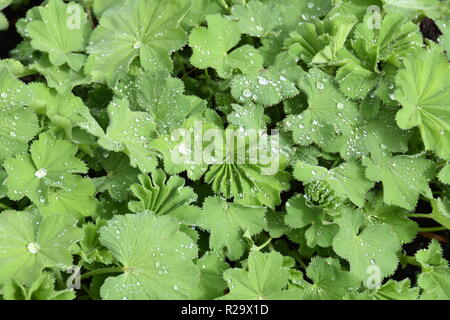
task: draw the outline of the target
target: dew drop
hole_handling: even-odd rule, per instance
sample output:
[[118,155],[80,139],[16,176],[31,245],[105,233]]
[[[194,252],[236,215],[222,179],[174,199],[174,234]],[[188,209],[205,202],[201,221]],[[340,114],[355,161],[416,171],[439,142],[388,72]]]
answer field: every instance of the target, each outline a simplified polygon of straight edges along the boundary
[[28,244],[27,247],[28,252],[30,252],[32,254],[37,254],[41,248],[40,247],[38,243],[32,242]]
[[243,96],[248,98],[249,96],[250,98],[253,94],[249,89],[245,89],[243,92]]
[[47,170],[44,168],[40,168],[42,169],[37,170],[34,174],[36,178],[40,179],[44,178],[47,174]]

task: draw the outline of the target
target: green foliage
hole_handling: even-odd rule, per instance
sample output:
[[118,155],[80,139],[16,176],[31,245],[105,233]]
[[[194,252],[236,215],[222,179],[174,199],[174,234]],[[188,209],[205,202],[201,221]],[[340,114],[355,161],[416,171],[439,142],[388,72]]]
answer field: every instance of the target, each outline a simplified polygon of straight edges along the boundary
[[[0,0],[0,34],[3,58],[0,62],[0,300],[188,299],[377,300],[450,300],[450,275],[446,242],[450,226],[450,38],[448,0],[128,0],[44,1]],[[74,270],[80,270],[81,289],[68,288]],[[441,31],[430,34],[428,17]]]

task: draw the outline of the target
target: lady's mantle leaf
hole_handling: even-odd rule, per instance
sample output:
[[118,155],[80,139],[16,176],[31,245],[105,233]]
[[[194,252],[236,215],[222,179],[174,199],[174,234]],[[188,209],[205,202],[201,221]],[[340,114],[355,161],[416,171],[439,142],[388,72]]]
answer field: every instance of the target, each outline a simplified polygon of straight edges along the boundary
[[41,83],[33,83],[29,85],[34,98],[33,101],[29,104],[35,111],[37,113],[45,114],[55,126],[64,130],[68,137],[72,137],[72,133],[73,127],[77,126],[96,136],[100,135],[104,132],[91,114],[89,108],[83,103],[82,99],[69,92],[64,94],[59,94],[54,90]]
[[26,105],[32,100],[32,95],[28,87],[21,81],[15,78],[10,72],[7,66],[0,66],[0,110],[6,110]]
[[450,184],[450,163],[449,161],[439,173],[438,177],[441,182],[446,184]]
[[98,191],[108,191],[110,196],[115,200],[119,201],[123,201],[127,199],[130,185],[137,181],[137,177],[140,171],[137,169],[130,166],[128,157],[124,154],[111,152],[99,152],[97,159],[101,166],[106,172],[106,176],[99,177],[93,179]]
[[42,216],[28,212],[18,212],[10,211],[0,214],[0,265],[2,266],[0,272],[0,284],[2,284],[7,280],[13,278],[26,284],[31,284],[39,275],[43,268],[50,267],[66,268],[72,265],[72,257],[68,247],[81,240],[81,230],[76,227],[76,220],[72,217],[64,215],[54,215]]
[[14,158],[10,158],[5,161],[4,166],[8,176],[6,180],[6,185],[8,189],[8,197],[14,200],[19,200],[25,196],[29,197],[36,205],[43,205],[47,203],[49,189],[51,186],[58,187],[62,187],[64,181],[71,177],[73,173],[86,173],[87,169],[85,163],[76,157],[77,147],[65,140],[59,140],[45,133],[40,135],[39,140],[33,142],[30,148],[30,154],[24,154],[18,155]]
[[145,70],[154,70],[161,67],[171,70],[173,66],[170,54],[174,51],[179,49],[186,43],[186,33],[179,27],[179,23],[190,8],[190,0],[130,0],[112,7],[102,14],[99,25],[92,34],[87,50],[90,54],[85,70],[95,78],[105,78],[110,86],[114,86],[121,77],[126,74],[131,63],[136,57],[140,57],[140,63]]
[[38,119],[34,112],[27,108],[20,108],[13,110],[3,111],[0,120],[0,161],[6,158],[27,150],[29,141],[38,133],[39,129]]
[[73,300],[76,296],[75,291],[70,289],[55,290],[55,276],[51,273],[47,272],[43,272],[34,282],[29,285],[24,285],[16,280],[11,280],[5,283],[5,284],[2,288],[2,295],[5,300]]
[[61,0],[51,0],[44,6],[38,8],[40,17],[40,20],[31,21],[27,26],[27,30],[31,39],[31,45],[36,49],[42,51],[47,52],[51,63],[57,66],[67,63],[73,70],[77,71],[81,69],[85,62],[86,57],[79,52],[83,50],[87,44],[91,29],[84,11],[80,5],[74,3],[66,4]]
[[301,298],[301,290],[295,289],[285,289],[288,283],[289,275],[289,269],[283,266],[283,256],[274,251],[270,253],[251,252],[247,261],[248,265],[247,270],[237,268],[228,270],[224,272],[224,277],[227,282],[231,292],[221,299],[238,300],[293,300]]
[[246,247],[246,243],[242,235],[247,231],[249,235],[254,235],[262,231],[266,227],[265,215],[266,209],[262,207],[247,207],[237,204],[227,202],[220,198],[216,197],[208,197],[203,204],[203,214],[199,225],[211,232],[210,241],[211,248],[218,251],[226,247],[226,254],[232,260],[238,260],[243,254]]
[[265,106],[274,105],[285,99],[296,96],[299,92],[295,85],[295,83],[302,74],[301,68],[298,67],[295,57],[287,53],[281,53],[276,58],[274,64],[267,69],[256,70],[246,75],[239,75],[234,77],[231,84],[231,92],[235,99],[243,103],[254,102]]
[[396,119],[400,128],[407,129],[417,126],[419,127],[426,149],[435,151],[437,155],[444,159],[450,158],[450,109],[450,65],[447,58],[435,47],[431,49],[409,57],[404,62],[404,69],[400,70],[397,75],[396,82],[399,88],[395,93],[395,97],[403,107],[397,114]]
[[176,218],[185,223],[195,224],[200,215],[200,208],[189,205],[197,200],[197,196],[192,188],[184,186],[185,182],[183,178],[175,175],[169,177],[168,180],[162,169],[158,169],[151,174],[151,178],[147,175],[139,175],[140,184],[133,184],[130,188],[133,194],[140,201],[131,201],[128,206],[132,212],[139,212],[148,211],[157,215],[169,215]]
[[396,206],[389,206],[384,203],[380,194],[375,197],[372,193],[368,198],[367,205],[360,210],[366,217],[369,224],[372,225],[385,224],[389,225],[396,234],[399,240],[402,244],[410,242],[414,240],[417,234],[419,227],[417,223],[407,217],[407,211]]
[[308,101],[308,108],[300,114],[287,116],[284,123],[288,130],[292,132],[294,140],[298,144],[306,146],[314,142],[321,146],[325,145],[333,141],[336,136],[343,133],[350,132],[353,124],[358,120],[358,114],[356,104],[344,97],[337,88],[336,81],[329,75],[317,68],[311,68],[307,74],[304,74],[299,82],[300,89],[307,95]]
[[383,224],[364,227],[364,217],[358,212],[349,210],[345,210],[342,217],[338,222],[340,229],[337,235],[333,241],[333,248],[336,253],[343,258],[349,261],[351,272],[361,280],[367,279],[368,275],[367,271],[370,266],[378,266],[382,278],[393,274],[397,267],[398,261],[397,252],[400,248],[400,242],[390,226]]
[[201,27],[195,28],[190,35],[189,40],[189,44],[193,49],[193,54],[191,58],[191,63],[198,68],[205,69],[211,67],[215,69],[220,77],[225,78],[229,78],[234,67],[234,65],[229,58],[228,53],[233,47],[237,45],[240,39],[240,32],[236,23],[219,15],[211,15],[206,17],[208,24],[208,29]]
[[74,176],[64,182],[65,185],[63,189],[50,194],[48,198],[48,205],[42,208],[43,213],[52,214],[50,213],[67,214],[72,215],[80,219],[87,216],[91,216],[95,215],[96,209],[99,201],[95,197],[96,190],[92,181],[88,178],[83,178],[80,176]]
[[396,205],[409,210],[413,210],[417,203],[419,194],[429,197],[432,197],[428,183],[434,176],[434,165],[432,161],[425,159],[402,155],[393,157],[377,157],[371,160],[367,158],[362,162],[367,166],[366,173],[367,178],[373,181],[381,181],[383,185],[384,203],[391,205]]
[[286,205],[287,214],[284,218],[286,224],[291,227],[296,228],[302,228],[306,226],[309,227],[306,229],[305,236],[307,241],[307,245],[312,248],[318,245],[322,247],[331,247],[332,241],[338,230],[338,226],[336,224],[326,221],[324,210],[318,207],[311,207],[307,206],[304,196],[297,195],[289,200]]
[[338,260],[330,258],[327,259],[317,256],[312,258],[306,270],[306,274],[313,283],[311,284],[305,281],[301,282],[301,287],[304,287],[303,299],[310,300],[333,300],[340,299],[357,289],[359,282],[357,278],[350,272],[341,270],[341,267]]
[[327,168],[319,166],[314,166],[300,161],[295,164],[294,175],[295,178],[306,183],[309,183],[313,181],[326,181],[336,193],[344,197],[348,197],[352,202],[360,207],[364,205],[366,193],[373,187],[373,183],[367,180],[367,179],[364,175],[364,169],[355,163],[344,163],[337,167],[329,170]]
[[116,217],[109,221],[107,226],[100,229],[100,242],[110,250],[115,258],[123,265],[124,273],[115,277],[110,277],[106,280],[101,289],[101,296],[105,299],[123,300],[128,299],[186,299],[199,282],[199,272],[192,260],[197,257],[197,247],[190,237],[179,231],[179,224],[176,219],[166,216],[157,216],[146,213],[139,213]]
[[154,170],[156,166],[156,155],[151,149],[149,144],[156,125],[148,113],[130,111],[128,102],[125,98],[120,100],[114,100],[108,107],[108,111],[110,122],[106,132],[98,141],[99,145],[110,151],[123,152],[129,156],[131,166],[139,168],[143,172],[150,172]]
[[223,255],[209,251],[206,253],[198,260],[197,265],[200,271],[200,282],[197,288],[194,288],[190,296],[191,299],[198,300],[214,299],[222,296],[227,287],[225,280],[223,278],[223,272],[229,268],[228,264],[224,260]]
[[450,269],[448,263],[448,261],[443,258],[442,248],[438,242],[433,239],[427,249],[419,250],[415,255],[416,259],[422,267],[422,272],[418,277],[418,284],[423,290],[421,295],[421,299],[426,300],[450,300]]
[[258,1],[252,0],[246,5],[237,5],[231,8],[231,12],[234,18],[238,19],[238,25],[242,33],[257,37],[263,37],[267,35],[278,26],[281,24],[281,11],[279,7],[273,4],[264,4]]
[[446,198],[442,199],[438,198],[436,199],[432,199],[430,200],[432,207],[432,212],[430,216],[430,218],[435,220],[437,222],[444,226],[448,229],[450,229],[450,199]]

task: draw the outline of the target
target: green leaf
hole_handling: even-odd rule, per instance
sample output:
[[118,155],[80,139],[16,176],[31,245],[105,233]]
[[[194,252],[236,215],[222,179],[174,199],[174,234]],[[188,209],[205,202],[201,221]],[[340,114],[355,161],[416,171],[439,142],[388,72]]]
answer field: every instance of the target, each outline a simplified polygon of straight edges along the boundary
[[400,242],[390,226],[383,224],[364,227],[364,217],[356,211],[347,210],[343,212],[342,218],[338,222],[340,229],[333,241],[333,249],[339,256],[349,261],[350,265],[350,271],[361,280],[365,280],[370,274],[369,267],[373,266],[377,266],[381,277],[386,277],[392,275],[397,268],[398,263],[397,252],[400,248]]
[[338,82],[340,90],[344,95],[352,99],[362,99],[366,97],[372,90],[376,84],[376,74],[364,68],[357,64],[353,63],[349,63],[337,70],[336,79]]
[[423,291],[420,298],[423,300],[450,300],[450,269],[447,261],[443,257],[442,247],[440,245],[434,238],[429,245],[428,249],[423,249],[418,251],[415,256],[422,267],[422,272],[418,277],[417,281],[419,286]]
[[381,196],[375,197],[371,195],[367,204],[361,211],[366,217],[368,221],[371,225],[385,224],[389,225],[396,234],[399,240],[402,244],[409,243],[414,240],[419,230],[418,224],[407,217],[407,211],[398,207],[385,205]]
[[300,114],[287,116],[284,122],[286,128],[293,133],[293,138],[295,142],[303,146],[309,145],[315,142],[320,146],[328,145],[336,136],[342,133],[350,132],[353,124],[358,118],[358,113],[355,103],[348,101],[336,87],[336,81],[329,75],[317,68],[311,68],[309,72],[302,77],[299,83],[300,89],[307,95],[308,108]]
[[7,110],[16,108],[22,106],[27,105],[32,99],[32,95],[29,89],[22,81],[18,80],[14,77],[6,66],[0,66],[0,106],[1,110]]
[[[161,136],[153,141],[151,145],[163,155],[164,165],[164,170],[170,174],[177,174],[186,171],[189,178],[193,180],[198,180],[207,170],[209,166],[203,160],[203,152],[209,144],[202,139],[201,144],[195,137],[203,136],[203,132],[208,132],[208,130],[221,130],[215,123],[195,117],[190,117],[184,121],[181,127],[172,131],[170,135]],[[185,132],[189,132],[187,137]],[[181,135],[179,129],[181,129]]]
[[440,171],[438,177],[441,182],[446,184],[450,184],[450,163],[447,163],[444,168]]
[[79,245],[81,249],[81,255],[82,259],[89,263],[99,262],[103,264],[111,264],[113,260],[112,257],[112,253],[106,248],[100,244],[99,239],[99,229],[107,224],[105,220],[97,219],[96,223],[87,223],[83,225],[83,238],[80,242]]
[[231,292],[221,298],[228,300],[291,300],[300,299],[301,290],[295,289],[285,289],[288,283],[289,273],[289,269],[283,266],[283,256],[276,252],[267,253],[251,252],[247,262],[248,268],[244,269],[237,269],[239,268],[230,269],[224,272],[224,277]]
[[236,104],[232,104],[233,112],[229,113],[227,117],[227,121],[239,127],[242,127],[246,129],[266,129],[266,122],[270,122],[268,118],[264,113],[264,107],[260,106],[251,103],[243,106]]
[[72,265],[72,256],[70,250],[70,246],[81,240],[81,230],[76,227],[76,220],[72,217],[64,215],[48,215],[44,216],[28,212],[18,212],[11,211],[0,214],[0,260],[2,267],[0,273],[0,284],[4,284],[8,279],[14,279],[24,284],[29,285],[37,279],[44,268],[51,267],[55,267],[61,269],[65,269]]
[[348,160],[352,160],[361,158],[370,154],[374,154],[378,155],[389,152],[406,152],[408,148],[407,142],[410,135],[410,131],[401,130],[397,125],[395,121],[395,112],[384,108],[380,110],[375,118],[368,120],[362,120],[353,128],[351,132],[342,136],[338,137],[329,144],[326,149],[330,151],[339,150],[341,157]]
[[252,102],[267,106],[274,105],[285,99],[296,96],[299,92],[294,83],[299,77],[301,70],[297,65],[294,57],[286,53],[280,53],[276,58],[274,64],[267,69],[257,70],[253,73],[246,75],[238,75],[234,77],[231,83],[231,91],[234,98],[242,103],[248,103]]
[[198,287],[194,288],[190,296],[190,299],[201,300],[211,300],[222,296],[227,287],[225,280],[223,278],[223,274],[229,267],[227,263],[223,261],[223,256],[212,252],[207,252],[198,260],[197,265],[200,271],[200,282]]
[[110,120],[109,126],[106,131],[106,135],[101,136],[98,142],[100,146],[107,150],[117,152],[123,152],[129,156],[131,166],[137,168],[143,172],[150,172],[154,170],[157,162],[155,153],[151,150],[150,141],[154,134],[155,124],[153,120],[148,113],[140,112],[134,112],[129,109],[129,102],[125,99],[115,100],[108,105],[108,113]]
[[397,113],[396,119],[400,128],[407,129],[417,126],[420,130],[423,141],[427,150],[431,150],[437,153],[437,155],[444,159],[450,158],[450,149],[447,147],[450,143],[450,110],[449,106],[450,96],[450,66],[446,58],[435,47],[419,54],[411,56],[404,60],[404,68],[399,71],[396,78],[396,83],[399,88],[395,93],[395,98],[399,101],[403,108]]
[[329,16],[324,20],[317,20],[313,23],[299,23],[295,30],[290,33],[290,37],[286,41],[290,52],[298,56],[307,63],[321,65],[332,65],[341,64],[348,59],[353,58],[344,46],[347,39],[356,22],[356,17],[349,15],[340,15]]
[[286,204],[286,209],[287,213],[284,219],[287,225],[294,228],[300,228],[307,227],[306,229],[305,236],[307,241],[307,245],[312,248],[317,245],[323,247],[328,247],[332,245],[332,241],[338,230],[338,226],[330,221],[327,221],[324,210],[318,207],[307,206],[304,196],[298,195],[290,199]]
[[372,66],[371,70],[378,70],[378,66],[374,65],[379,61],[388,61],[396,65],[404,57],[419,50],[422,46],[422,36],[417,25],[407,19],[404,15],[397,13],[387,13],[380,22],[379,28],[374,27],[374,23],[368,20],[378,18],[374,14],[369,12],[365,17],[364,21],[355,28],[355,39],[352,46],[356,49],[359,47],[359,43],[364,43],[364,52],[376,52],[376,60]]
[[73,300],[75,297],[75,292],[69,289],[61,290],[55,290],[55,276],[52,274],[44,271],[35,281],[28,286],[23,286],[20,282],[13,280],[8,281],[2,288],[2,292],[4,300]]
[[26,196],[37,205],[43,205],[48,203],[49,188],[54,187],[62,187],[65,181],[70,178],[75,173],[86,173],[87,169],[85,163],[76,157],[77,147],[67,141],[57,139],[46,133],[40,135],[38,140],[34,141],[30,148],[30,154],[20,154],[15,157],[5,160],[4,166],[8,176],[6,180],[6,185],[8,189],[8,197],[13,200],[19,200]]
[[360,207],[364,205],[366,193],[373,187],[373,183],[367,180],[367,179],[364,175],[364,169],[357,164],[352,162],[344,163],[337,167],[329,170],[324,167],[311,165],[305,162],[300,161],[295,164],[294,171],[294,177],[298,180],[308,183],[315,181],[326,181],[332,189],[338,194],[344,197],[348,197],[353,203]]
[[72,215],[78,218],[81,218],[94,215],[99,201],[95,197],[96,190],[93,182],[89,179],[78,176],[74,176],[68,181],[63,182],[67,185],[64,189],[49,194],[48,199],[48,204],[42,208],[42,213],[47,214],[55,213]]
[[432,208],[432,212],[430,216],[430,218],[434,220],[444,226],[448,229],[450,229],[450,201],[447,197],[442,199],[438,198],[436,199],[430,199],[430,201]]
[[[268,207],[273,208],[281,203],[281,192],[288,189],[290,177],[289,173],[272,167],[276,161],[273,161],[268,168],[259,165],[234,163],[230,164],[224,163],[212,166],[206,174],[204,178],[206,183],[211,184],[213,191],[220,193],[228,199],[233,197],[236,203],[251,206],[257,206],[264,205]],[[277,172],[268,172],[273,169]]]
[[374,299],[381,300],[417,300],[419,296],[419,291],[420,291],[418,287],[411,287],[411,283],[409,279],[405,279],[398,282],[394,280],[390,279],[378,289],[367,291],[357,296],[358,299],[364,299],[364,298],[372,300]]
[[0,13],[0,31],[7,30],[9,26],[9,23],[5,15],[1,12]]
[[200,208],[190,205],[197,200],[197,196],[191,187],[186,187],[184,179],[175,175],[168,178],[161,169],[157,169],[150,176],[141,174],[139,177],[140,184],[134,184],[129,187],[135,197],[139,199],[138,201],[129,201],[129,207],[132,212],[141,212],[146,211],[158,215],[168,215],[178,219],[182,222],[187,223],[195,224],[201,213]]
[[33,139],[40,129],[36,115],[29,109],[20,108],[12,110],[3,111],[0,121],[0,161],[19,153],[27,151],[28,147],[28,142]]
[[39,15],[39,20],[30,21],[27,25],[27,30],[31,39],[31,44],[34,49],[48,53],[50,62],[56,66],[60,66],[66,63],[76,72],[82,68],[87,57],[81,53],[87,44],[91,30],[85,13],[82,7],[78,4],[73,3],[67,4],[60,0],[51,0],[44,6],[38,7]]
[[236,5],[231,8],[232,17],[238,20],[238,25],[242,33],[255,37],[265,37],[281,24],[281,11],[279,7],[273,4],[264,4],[256,0],[252,0],[245,5]]
[[435,21],[436,24],[439,28],[442,33],[438,40],[439,42],[442,46],[445,51],[450,52],[450,26],[449,22],[445,20],[440,20],[442,21]]
[[232,51],[228,56],[229,61],[233,64],[235,68],[239,69],[243,74],[250,74],[258,72],[263,68],[263,57],[259,51],[252,46],[248,45],[244,45]]
[[37,61],[30,66],[32,68],[41,74],[46,78],[48,86],[57,90],[59,94],[64,95],[72,91],[73,88],[77,86],[87,84],[90,82],[90,78],[82,73],[81,71],[74,71],[69,67],[65,65],[60,66],[56,66],[52,65],[48,59],[42,59]]
[[34,98],[30,105],[36,113],[45,114],[55,126],[62,129],[68,137],[72,137],[73,128],[76,126],[81,128],[92,134],[97,136],[102,134],[103,130],[91,114],[89,109],[80,98],[71,93],[60,94],[41,83],[34,83],[29,85]]
[[118,201],[125,201],[128,197],[130,184],[136,183],[139,170],[130,166],[129,163],[129,159],[123,154],[112,152],[99,153],[98,159],[102,167],[106,172],[106,176],[94,178],[93,181],[96,187],[99,192],[107,191],[112,198]]
[[101,298],[110,300],[143,299],[157,300],[166,299],[187,299],[192,289],[199,283],[199,271],[192,261],[197,255],[197,248],[189,236],[179,231],[179,226],[176,220],[167,216],[157,216],[150,214],[140,213],[117,216],[110,220],[107,225],[100,230],[100,242],[110,250],[115,258],[123,267],[123,273],[117,276],[107,278],[101,289]]
[[87,50],[90,54],[85,69],[87,73],[98,79],[106,79],[109,85],[113,87],[122,76],[126,74],[132,61],[137,57],[145,70],[154,70],[162,67],[170,70],[174,67],[169,54],[183,47],[186,42],[186,33],[179,27],[179,23],[189,10],[191,4],[189,0],[179,0],[167,1],[161,0],[151,1],[131,0],[119,5],[113,6],[102,14],[99,25],[92,34]]
[[321,257],[314,257],[309,264],[306,270],[306,274],[312,282],[312,284],[305,281],[300,286],[304,288],[303,299],[308,300],[332,300],[341,299],[346,296],[351,292],[356,290],[359,285],[358,279],[352,274],[341,269],[338,261],[331,258],[326,259]]
[[439,0],[385,0],[384,8],[389,12],[399,12],[409,17],[413,17],[419,14],[424,14],[431,18],[436,18],[440,16],[440,4]]
[[129,78],[126,78],[117,85],[116,92],[128,98],[130,102],[130,108],[148,112],[156,122],[156,128],[158,132],[165,133],[181,126],[184,120],[193,114],[201,114],[206,105],[205,101],[195,96],[187,96],[183,94],[185,89],[183,81],[177,78],[172,78],[167,71],[163,70],[155,72],[146,72],[139,70],[133,80],[135,85],[130,84]]
[[193,30],[189,37],[189,45],[193,50],[193,54],[191,58],[191,63],[196,67],[201,69],[214,68],[220,77],[225,78],[229,78],[234,67],[234,64],[229,60],[228,55],[229,51],[238,44],[240,37],[240,32],[236,23],[219,15],[210,15],[206,17],[208,28],[202,27],[198,27]]
[[238,260],[243,254],[246,248],[246,243],[242,236],[246,231],[250,235],[255,235],[262,231],[266,227],[265,215],[266,209],[262,207],[246,207],[238,204],[227,202],[219,197],[209,197],[204,201],[202,215],[198,226],[206,229],[211,233],[210,240],[210,247],[216,251],[220,251],[225,247],[227,257],[232,260]]
[[434,170],[434,165],[432,161],[422,158],[404,155],[400,155],[393,157],[378,157],[371,159],[366,158],[363,162],[366,167],[366,177],[372,181],[381,181],[383,185],[384,202],[389,205],[396,205],[409,210],[413,210],[417,203],[420,194],[428,197],[432,197],[430,188],[428,184],[435,174]]

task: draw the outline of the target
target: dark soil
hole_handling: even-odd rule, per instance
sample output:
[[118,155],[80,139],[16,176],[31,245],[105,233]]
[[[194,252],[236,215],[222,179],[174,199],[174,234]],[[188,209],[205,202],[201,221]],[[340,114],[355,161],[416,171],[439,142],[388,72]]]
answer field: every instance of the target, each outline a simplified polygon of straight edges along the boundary
[[442,33],[437,26],[433,20],[428,18],[424,18],[420,24],[420,29],[424,37],[428,39],[432,40],[436,42],[438,38],[442,35]]

